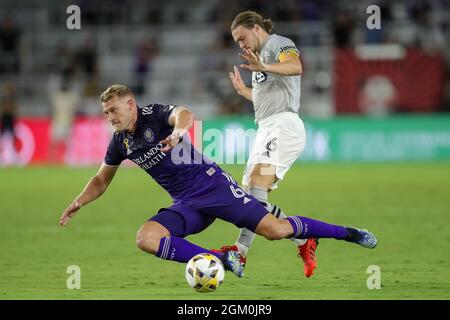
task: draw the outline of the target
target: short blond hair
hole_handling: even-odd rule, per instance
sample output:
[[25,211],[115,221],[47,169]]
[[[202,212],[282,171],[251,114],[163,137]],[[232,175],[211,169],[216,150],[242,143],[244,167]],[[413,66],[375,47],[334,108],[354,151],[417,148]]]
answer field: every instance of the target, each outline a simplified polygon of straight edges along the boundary
[[115,84],[110,86],[102,93],[100,98],[102,103],[105,103],[116,96],[119,97],[130,96],[134,98],[134,95],[130,88],[124,85],[119,84]]

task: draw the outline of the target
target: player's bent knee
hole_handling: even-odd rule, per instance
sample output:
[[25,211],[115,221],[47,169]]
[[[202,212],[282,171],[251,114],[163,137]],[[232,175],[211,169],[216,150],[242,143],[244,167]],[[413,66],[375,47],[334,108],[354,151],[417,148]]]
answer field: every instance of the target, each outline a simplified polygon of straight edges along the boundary
[[275,240],[279,240],[284,238],[284,234],[278,229],[274,228],[273,229],[269,229],[264,236],[266,239],[271,241]]
[[138,248],[144,251],[152,254],[156,254],[159,248],[160,240],[165,237],[171,235],[166,228],[162,226],[158,223],[151,221],[143,225],[137,233],[136,238],[136,244]]
[[144,251],[155,255],[159,247],[159,242],[161,238],[153,235],[152,234],[148,234],[138,233],[136,239],[136,244],[138,248]]
[[282,223],[278,222],[273,216],[269,217],[266,216],[258,226],[256,230],[256,233],[271,241],[275,240],[279,240],[285,238],[286,234],[286,233],[283,227]]

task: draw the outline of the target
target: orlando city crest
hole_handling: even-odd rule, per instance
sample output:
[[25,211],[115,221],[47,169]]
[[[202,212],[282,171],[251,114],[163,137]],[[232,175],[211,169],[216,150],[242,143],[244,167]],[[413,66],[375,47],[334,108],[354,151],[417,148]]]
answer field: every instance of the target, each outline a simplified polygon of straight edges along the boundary
[[154,140],[154,135],[153,131],[149,128],[147,129],[146,129],[144,133],[144,137],[147,142],[153,142]]

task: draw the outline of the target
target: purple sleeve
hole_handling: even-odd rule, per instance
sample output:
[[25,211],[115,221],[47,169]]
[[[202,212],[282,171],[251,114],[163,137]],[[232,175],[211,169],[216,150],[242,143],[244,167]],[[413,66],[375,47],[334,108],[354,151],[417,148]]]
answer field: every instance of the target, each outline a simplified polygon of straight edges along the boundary
[[104,161],[107,165],[115,166],[120,165],[120,164],[125,158],[121,152],[117,141],[115,141],[114,136],[113,136],[110,142],[105,156]]
[[165,105],[155,104],[153,107],[153,112],[158,121],[163,123],[169,126],[169,117],[171,113],[176,107],[175,105]]

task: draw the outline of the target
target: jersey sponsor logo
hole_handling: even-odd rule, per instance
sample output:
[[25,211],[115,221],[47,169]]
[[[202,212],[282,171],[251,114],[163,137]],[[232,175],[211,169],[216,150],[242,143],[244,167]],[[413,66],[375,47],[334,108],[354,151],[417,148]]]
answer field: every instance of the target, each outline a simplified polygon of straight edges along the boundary
[[266,149],[267,150],[262,153],[263,156],[270,157],[270,153],[277,149],[278,145],[276,142],[277,139],[279,139],[275,137],[268,142],[265,147]]
[[268,76],[267,77],[267,73],[263,72],[257,72],[256,74],[255,72],[255,76],[254,78],[257,83],[262,83],[266,81]]
[[153,131],[149,128],[147,128],[144,133],[144,139],[148,142],[154,142],[154,135]]
[[158,164],[161,160],[165,158],[167,155],[166,153],[160,151],[163,147],[164,146],[160,143],[155,146],[151,148],[145,153],[139,157],[131,160],[135,163],[141,168],[145,170],[147,170],[153,167]]
[[145,106],[147,107],[143,107],[142,110],[142,114],[145,115],[149,115],[153,113],[153,106]]
[[280,48],[280,53],[287,50],[293,50],[297,51],[297,48],[295,46],[289,45],[290,46],[285,46]]
[[295,49],[287,49],[289,50],[282,51],[280,54],[280,56],[285,55],[293,55],[298,56],[298,51]]

